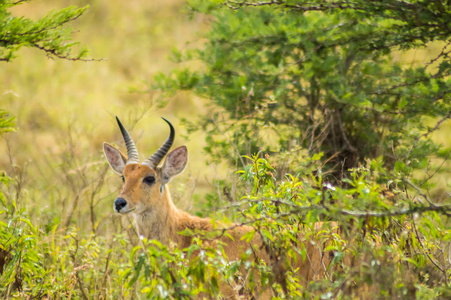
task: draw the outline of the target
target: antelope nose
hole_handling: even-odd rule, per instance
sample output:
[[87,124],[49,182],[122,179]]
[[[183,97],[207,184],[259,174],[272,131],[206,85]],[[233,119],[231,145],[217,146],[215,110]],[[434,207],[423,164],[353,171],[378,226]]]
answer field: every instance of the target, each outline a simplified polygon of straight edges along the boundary
[[121,198],[116,198],[114,204],[115,210],[118,212],[120,212],[121,209],[127,205],[127,203],[125,199]]

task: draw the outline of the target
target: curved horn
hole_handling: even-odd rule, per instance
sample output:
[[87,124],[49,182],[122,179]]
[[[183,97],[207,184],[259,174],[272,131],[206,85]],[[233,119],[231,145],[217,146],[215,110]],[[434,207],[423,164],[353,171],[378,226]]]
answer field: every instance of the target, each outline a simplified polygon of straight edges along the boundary
[[136,147],[128,132],[125,128],[120,121],[116,115],[116,119],[120,129],[126,145],[128,158],[127,160],[127,164],[134,163],[139,163],[139,155]]
[[144,162],[143,163],[154,169],[156,168],[163,158],[168,152],[174,142],[175,132],[173,125],[166,119],[162,117],[163,120],[167,122],[170,128],[170,132],[169,136],[163,145],[148,159]]

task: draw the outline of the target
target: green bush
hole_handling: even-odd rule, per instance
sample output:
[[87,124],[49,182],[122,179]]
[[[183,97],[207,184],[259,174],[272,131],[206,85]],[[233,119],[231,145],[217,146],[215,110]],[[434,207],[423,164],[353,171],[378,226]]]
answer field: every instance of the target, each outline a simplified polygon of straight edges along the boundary
[[[186,88],[212,100],[211,110],[199,124],[187,123],[191,129],[207,132],[207,151],[213,159],[243,162],[238,174],[241,180],[233,196],[227,189],[229,204],[218,209],[215,197],[209,196],[207,205],[216,208],[217,221],[224,225],[211,232],[184,232],[195,237],[193,244],[185,250],[138,238],[130,225],[116,226],[114,235],[103,235],[94,207],[103,199],[114,200],[115,190],[103,192],[106,165],[87,168],[69,151],[55,161],[64,178],[49,194],[58,206],[69,203],[64,198],[75,198],[72,208],[63,208],[68,218],[62,221],[51,211],[40,214],[26,208],[24,198],[34,201],[23,178],[26,168],[0,176],[0,294],[1,298],[128,299],[137,298],[164,299],[219,298],[222,285],[230,285],[246,295],[256,297],[263,287],[276,298],[328,299],[333,298],[412,298],[425,299],[450,297],[450,215],[449,194],[444,201],[430,195],[436,175],[448,170],[446,163],[430,164],[430,158],[447,158],[450,152],[431,142],[430,136],[450,115],[447,47],[427,66],[406,66],[393,62],[390,56],[393,51],[421,47],[432,41],[448,40],[449,9],[440,2],[355,1],[350,2],[292,1],[255,2],[225,2],[219,7],[215,3],[193,2],[191,8],[212,16],[212,26],[203,48],[187,54],[206,63],[200,71],[184,70],[160,76],[154,87],[170,93]],[[265,252],[272,258],[268,262],[255,259],[251,249],[243,253],[241,259],[229,262],[220,243],[208,242],[228,233],[227,229],[245,225],[253,228],[241,238],[248,241],[257,234],[263,239]],[[304,283],[293,263],[301,258],[308,259],[308,250],[300,241],[314,241],[333,260],[325,269],[326,276]],[[82,229],[73,227],[72,217],[80,195],[88,202],[91,224]],[[0,132],[11,131],[14,126],[13,119],[0,110]],[[31,41],[3,47],[4,60],[10,59],[18,46],[34,46]],[[80,11],[65,10],[53,25],[73,19],[65,13]],[[318,221],[328,225],[318,233],[312,229]],[[434,126],[426,127],[426,117],[436,118]],[[66,56],[65,50],[50,50],[50,54]],[[45,25],[26,21],[25,28]],[[71,139],[66,143],[69,150],[75,149]],[[17,31],[17,18],[9,26]],[[5,1],[3,11],[15,2]],[[185,58],[181,53],[175,53],[174,59]],[[53,46],[42,41],[39,47]],[[418,175],[417,170],[424,170],[424,177]]]
[[0,61],[10,61],[15,57],[16,53],[20,48],[25,47],[33,48],[42,51],[51,58],[61,58],[75,60],[81,60],[86,58],[87,54],[86,48],[81,50],[73,56],[72,51],[78,43],[72,40],[73,30],[64,25],[79,18],[87,9],[87,7],[82,8],[68,7],[58,11],[52,11],[46,16],[35,21],[29,18],[12,16],[11,9],[15,6],[20,5],[31,0],[2,0],[0,4]]
[[[174,62],[201,61],[199,68],[183,68],[156,77],[152,88],[167,96],[182,90],[188,90],[210,102],[209,111],[198,120],[185,120],[189,132],[201,131],[206,134],[206,151],[213,161],[228,161],[243,167],[242,178],[249,183],[241,204],[247,207],[234,215],[245,217],[240,221],[253,226],[265,238],[274,253],[291,248],[283,229],[304,224],[310,226],[319,220],[338,221],[343,232],[333,245],[337,260],[352,257],[353,263],[343,261],[342,268],[331,268],[331,278],[300,288],[288,270],[285,288],[272,286],[274,292],[309,298],[415,297],[420,298],[449,298],[449,194],[442,197],[432,195],[440,176],[450,171],[448,160],[450,150],[432,141],[431,136],[451,116],[449,47],[451,11],[442,1],[287,1],[283,0],[266,2],[241,0],[237,1],[189,1],[190,13],[207,15],[212,24],[201,47],[183,52],[174,52]],[[405,54],[407,50],[426,48],[433,43],[441,49],[430,61],[406,64],[393,58]],[[261,156],[254,153],[271,154],[272,166]]]
[[[137,243],[118,235],[110,242],[103,237],[65,229],[56,220],[50,226],[31,224],[23,208],[17,207],[11,194],[3,198],[0,241],[1,293],[3,297],[29,296],[34,297],[75,297],[80,298],[131,297],[135,294],[154,299],[188,299],[198,295],[213,297],[220,295],[219,285],[242,286],[243,293],[257,295],[261,286],[270,290],[275,297],[321,298],[390,297],[445,298],[449,296],[450,263],[446,256],[449,250],[450,230],[446,217],[451,213],[451,207],[432,204],[421,189],[401,177],[379,182],[380,173],[385,171],[377,161],[369,161],[367,166],[354,169],[342,185],[335,185],[325,182],[319,169],[313,174],[308,170],[318,166],[319,158],[305,162],[309,166],[301,176],[288,175],[282,180],[275,180],[275,165],[257,155],[248,158],[251,163],[239,173],[246,192],[239,202],[233,203],[223,210],[235,210],[238,217],[234,225],[223,219],[225,226],[209,233],[189,232],[184,234],[197,234],[194,242],[188,249],[179,249],[174,245],[167,247],[156,241],[141,240]],[[241,238],[249,241],[256,233],[262,237],[266,252],[276,254],[278,264],[255,260],[251,250],[243,254],[241,260],[229,262],[220,245],[204,242],[227,233],[225,229],[245,225],[254,228]],[[301,257],[307,259],[307,250],[303,243],[298,243],[299,235],[305,239],[325,246],[324,251],[333,257],[331,265],[326,267],[326,278],[304,283],[294,267],[294,262]],[[317,221],[338,221],[340,232],[327,227],[317,233],[311,230]],[[392,192],[386,189],[391,184]],[[66,234],[57,234],[63,229]]]
[[[430,140],[430,134],[439,128],[440,124],[451,116],[450,85],[449,40],[451,33],[447,28],[451,15],[451,9],[439,1],[419,1],[409,2],[393,0],[380,2],[368,1],[327,2],[321,1],[280,1],[267,2],[249,1],[222,1],[217,6],[214,2],[190,1],[191,12],[210,16],[211,28],[205,35],[205,42],[201,48],[174,54],[174,61],[181,62],[197,60],[203,63],[199,70],[182,69],[157,76],[153,88],[168,93],[187,89],[211,102],[210,111],[201,118],[201,122],[188,122],[191,131],[200,130],[207,134],[207,152],[213,160],[239,160],[239,154],[251,155],[261,150],[269,154],[299,153],[298,149],[307,149],[310,155],[324,153],[325,171],[331,171],[338,181],[348,169],[356,167],[368,158],[382,157],[387,168],[393,168],[399,161],[409,166],[403,170],[406,174],[415,169],[424,168],[430,155],[444,157],[448,154],[439,151],[440,147]],[[419,49],[442,40],[442,52],[425,64],[406,64],[394,61],[393,54],[402,55],[407,49]],[[438,121],[429,127],[431,117]]]

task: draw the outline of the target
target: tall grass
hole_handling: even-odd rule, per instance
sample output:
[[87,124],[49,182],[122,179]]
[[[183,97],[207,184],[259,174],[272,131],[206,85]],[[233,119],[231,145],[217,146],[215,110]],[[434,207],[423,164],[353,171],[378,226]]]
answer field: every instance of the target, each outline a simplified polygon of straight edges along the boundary
[[[187,144],[191,151],[191,167],[185,176],[174,182],[175,189],[183,190],[208,184],[204,177],[209,172],[203,164],[202,152],[194,150],[202,147],[202,136],[183,139],[183,129],[178,125],[181,117],[193,117],[202,110],[203,102],[188,95],[177,96],[162,104],[157,95],[142,92],[146,84],[156,73],[174,67],[168,58],[173,47],[190,47],[185,43],[198,40],[196,35],[206,25],[203,19],[190,20],[183,12],[183,1],[52,1],[28,2],[14,10],[14,14],[35,18],[43,15],[50,10],[72,5],[90,5],[88,12],[72,25],[79,30],[74,38],[90,48],[93,61],[85,63],[49,59],[37,51],[22,49],[13,63],[3,64],[0,70],[0,106],[17,118],[17,132],[2,136],[1,143],[0,169],[12,179],[2,183],[3,204],[2,217],[4,228],[0,253],[1,295],[8,297],[34,297],[98,299],[119,299],[133,292],[118,285],[121,270],[131,263],[128,253],[138,242],[130,220],[113,214],[112,204],[122,181],[110,172],[103,157],[102,143],[106,141],[123,145],[113,117],[118,114],[131,130],[144,158],[154,152],[166,138],[169,129],[159,116],[164,116],[171,120],[178,130],[176,144]],[[174,193],[182,205],[194,207],[186,193]]]
[[[200,34],[209,22],[201,17],[190,20],[184,10],[184,0],[148,1],[133,0],[89,1],[48,0],[28,2],[17,9],[14,14],[38,17],[51,9],[74,5],[90,5],[88,12],[73,24],[79,31],[74,38],[88,47],[94,60],[90,62],[74,62],[49,59],[36,51],[23,49],[12,63],[2,64],[0,71],[0,107],[16,116],[18,132],[3,134],[0,143],[0,169],[12,179],[2,185],[4,211],[0,220],[11,220],[4,226],[9,230],[1,233],[2,239],[10,241],[0,249],[0,270],[3,286],[0,293],[9,297],[24,297],[70,299],[118,299],[133,296],[137,285],[130,281],[128,286],[119,284],[126,276],[125,272],[135,267],[129,253],[140,244],[130,220],[113,214],[112,204],[121,186],[121,179],[109,170],[102,153],[102,143],[106,141],[123,146],[113,116],[118,115],[131,131],[143,158],[155,151],[167,137],[168,129],[159,116],[165,116],[173,122],[178,132],[175,145],[187,144],[190,154],[190,162],[184,175],[172,183],[173,194],[180,207],[202,215],[207,215],[206,207],[213,207],[211,197],[204,198],[206,192],[223,194],[212,180],[234,172],[207,164],[202,150],[204,137],[198,134],[186,138],[179,118],[194,118],[203,111],[208,100],[196,98],[189,94],[179,94],[170,99],[160,100],[159,95],[144,91],[147,82],[159,72],[164,72],[174,67],[169,58],[172,48],[182,48],[202,44]],[[426,53],[410,53],[405,63],[426,60],[430,54]],[[448,124],[434,136],[451,146],[447,132]],[[17,253],[12,249],[23,249]],[[445,184],[450,182],[447,175]]]
[[94,195],[98,173],[105,175],[105,162],[102,156],[102,143],[106,141],[121,145],[122,141],[113,117],[117,114],[132,131],[143,158],[154,152],[167,137],[168,128],[159,116],[165,116],[173,122],[177,129],[176,145],[187,144],[190,149],[190,167],[186,175],[174,184],[206,185],[205,175],[212,172],[203,164],[202,137],[196,136],[185,139],[179,121],[182,117],[196,117],[196,113],[201,112],[204,104],[201,100],[185,94],[168,99],[169,103],[161,103],[157,95],[143,92],[145,85],[155,74],[174,67],[169,58],[172,47],[188,47],[187,42],[197,40],[197,33],[206,25],[204,20],[190,20],[183,12],[183,1],[167,1],[163,3],[139,1],[33,1],[19,7],[15,14],[37,17],[52,9],[75,4],[81,5],[90,4],[90,9],[83,18],[72,25],[79,30],[75,39],[88,46],[95,61],[85,63],[49,59],[40,52],[24,49],[14,62],[3,65],[0,71],[0,96],[2,107],[16,116],[18,133],[6,135],[1,142],[0,168],[13,175],[19,171],[25,173],[27,196],[22,203],[34,217],[57,213],[59,219],[64,220],[70,216],[79,226],[89,219],[92,198],[96,195],[95,209],[112,214],[110,201],[119,184],[111,174]]

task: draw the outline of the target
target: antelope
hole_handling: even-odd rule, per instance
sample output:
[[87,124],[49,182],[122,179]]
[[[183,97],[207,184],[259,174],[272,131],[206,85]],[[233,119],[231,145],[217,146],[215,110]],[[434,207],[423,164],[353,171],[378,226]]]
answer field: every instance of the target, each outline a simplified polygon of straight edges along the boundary
[[[175,137],[175,131],[173,126],[167,119],[163,118],[170,128],[169,136],[163,145],[151,156],[140,164],[137,148],[128,132],[117,117],[116,118],[127,149],[127,157],[119,150],[108,143],[104,143],[104,154],[109,164],[114,171],[123,177],[124,183],[122,190],[114,202],[114,211],[122,215],[131,214],[134,218],[138,234],[148,239],[154,239],[166,245],[173,243],[181,249],[188,247],[192,242],[192,237],[180,233],[186,230],[197,231],[211,231],[216,227],[209,218],[200,218],[177,208],[172,201],[168,184],[171,180],[185,169],[188,161],[188,151],[186,146],[181,146],[169,152]],[[220,240],[225,244],[223,249],[229,260],[240,260],[241,254],[251,247],[256,250],[260,259],[273,266],[273,270],[283,270],[281,264],[277,265],[271,255],[264,250],[264,244],[260,235],[255,235],[250,243],[240,240],[243,235],[255,228],[248,226],[232,226],[228,233],[233,239],[224,235]],[[319,276],[324,276],[325,270],[331,259],[313,242],[302,242],[306,245],[308,259],[304,260],[298,259],[296,265],[299,275],[307,282]],[[227,298],[236,299],[237,293],[234,289],[220,284],[221,293]],[[270,298],[267,290],[261,295],[262,299]],[[317,223],[314,230],[318,232],[322,227],[322,223]],[[160,163],[166,155],[164,162],[160,166]]]

